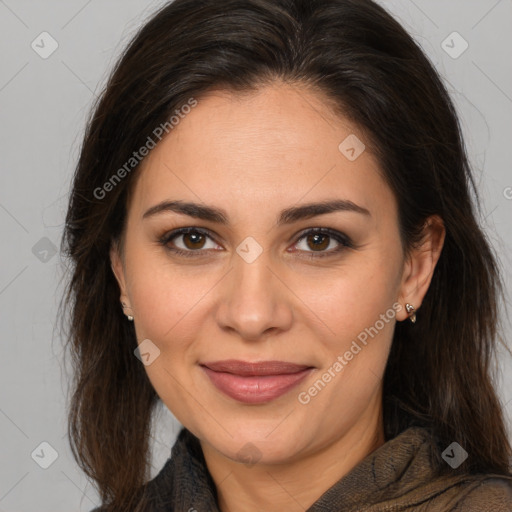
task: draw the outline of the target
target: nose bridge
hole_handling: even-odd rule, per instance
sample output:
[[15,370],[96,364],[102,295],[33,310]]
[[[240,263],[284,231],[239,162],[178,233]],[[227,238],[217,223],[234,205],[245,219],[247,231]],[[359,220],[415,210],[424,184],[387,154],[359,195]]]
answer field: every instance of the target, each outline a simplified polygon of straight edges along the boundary
[[248,339],[256,339],[271,329],[284,330],[288,328],[292,319],[292,312],[282,283],[274,276],[270,259],[266,251],[256,251],[250,240],[237,247],[237,254],[233,255],[232,271],[226,276],[229,281],[224,288],[218,316],[218,321],[223,328],[230,328],[238,332],[241,337]]
[[249,245],[248,258],[239,254],[247,248],[249,244],[245,243],[245,247],[241,244],[237,249],[238,255],[233,257],[233,279],[239,284],[235,288],[239,290],[245,299],[249,298],[252,295],[257,295],[264,294],[268,295],[267,299],[272,300],[272,287],[274,283],[270,282],[270,277],[272,274],[269,269],[270,260],[268,252],[263,252],[260,254],[255,254],[253,249]]

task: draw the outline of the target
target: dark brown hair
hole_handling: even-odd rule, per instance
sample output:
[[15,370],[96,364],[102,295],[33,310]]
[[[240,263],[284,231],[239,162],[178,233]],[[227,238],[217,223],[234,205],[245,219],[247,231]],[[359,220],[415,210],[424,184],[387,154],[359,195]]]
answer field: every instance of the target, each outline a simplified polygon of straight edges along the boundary
[[[121,237],[125,226],[127,200],[140,166],[135,166],[105,194],[97,193],[130,158],[177,109],[214,88],[242,94],[279,81],[306,86],[322,95],[334,110],[356,123],[368,136],[383,173],[397,200],[403,247],[410,249],[420,238],[426,217],[438,214],[446,226],[445,245],[415,325],[398,321],[384,379],[384,416],[386,440],[412,425],[427,427],[438,443],[432,449],[433,463],[439,474],[490,472],[508,474],[511,451],[500,404],[493,387],[492,362],[499,331],[498,301],[503,293],[497,260],[477,221],[478,194],[471,173],[455,109],[437,72],[411,37],[385,10],[370,0],[176,0],[160,9],[139,31],[117,63],[89,119],[71,191],[61,251],[72,261],[69,285],[63,301],[68,328],[66,334],[75,374],[69,417],[71,448],[83,471],[94,480],[109,511],[134,510],[141,499],[144,482],[148,479],[149,441],[152,413],[159,400],[134,352],[137,345],[133,324],[127,322],[119,304],[119,288],[111,269],[108,249]],[[455,440],[471,455],[456,471],[443,462],[439,454]]]

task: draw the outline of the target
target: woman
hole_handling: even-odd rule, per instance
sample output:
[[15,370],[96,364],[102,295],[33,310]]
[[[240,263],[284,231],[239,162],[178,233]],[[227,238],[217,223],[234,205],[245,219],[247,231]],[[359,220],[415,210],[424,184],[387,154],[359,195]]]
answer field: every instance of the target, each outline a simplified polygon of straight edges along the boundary
[[[257,511],[512,510],[511,449],[490,371],[497,335],[497,311],[501,282],[494,253],[477,223],[472,197],[474,187],[454,107],[436,71],[407,33],[385,10],[369,0],[176,0],[159,11],[138,33],[115,68],[89,122],[71,192],[63,247],[73,263],[69,288],[70,344],[77,372],[69,420],[73,452],[83,470],[95,481],[107,511]],[[165,468],[148,484],[148,451],[152,412],[161,400],[183,425]]]

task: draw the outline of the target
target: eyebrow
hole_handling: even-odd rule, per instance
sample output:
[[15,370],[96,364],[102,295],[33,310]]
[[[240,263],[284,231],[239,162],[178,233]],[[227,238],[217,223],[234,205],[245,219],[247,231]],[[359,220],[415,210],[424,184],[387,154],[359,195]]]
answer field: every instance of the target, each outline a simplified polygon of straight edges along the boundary
[[[310,203],[288,208],[281,211],[278,217],[277,225],[279,226],[296,222],[300,220],[307,219],[317,216],[341,211],[358,213],[367,216],[371,217],[371,213],[366,209],[356,204],[349,200],[339,199]],[[173,212],[199,219],[228,226],[229,222],[227,213],[222,209],[201,204],[176,200],[177,201],[164,201],[150,208],[144,213],[142,218],[145,219],[166,212]]]

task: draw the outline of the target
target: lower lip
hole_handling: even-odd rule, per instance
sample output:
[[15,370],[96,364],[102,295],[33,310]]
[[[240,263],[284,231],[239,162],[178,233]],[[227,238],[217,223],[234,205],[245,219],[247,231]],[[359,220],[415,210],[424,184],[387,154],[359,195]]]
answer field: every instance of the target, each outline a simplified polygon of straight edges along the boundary
[[216,372],[204,366],[201,366],[212,382],[220,391],[232,398],[241,402],[251,404],[265,403],[275,399],[281,396],[296,386],[301,382],[310,374],[313,369],[309,368],[299,372],[290,374],[245,377],[233,374],[222,372]]

